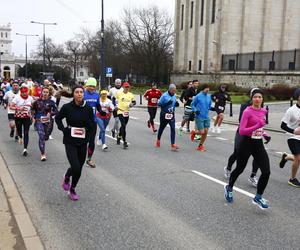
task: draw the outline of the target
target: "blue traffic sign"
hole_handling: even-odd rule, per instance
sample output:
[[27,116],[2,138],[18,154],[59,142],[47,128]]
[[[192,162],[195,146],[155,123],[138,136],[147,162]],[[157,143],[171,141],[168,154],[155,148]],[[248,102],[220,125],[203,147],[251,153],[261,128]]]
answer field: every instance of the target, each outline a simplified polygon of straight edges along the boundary
[[113,73],[113,68],[111,67],[106,67],[106,77],[112,77]]

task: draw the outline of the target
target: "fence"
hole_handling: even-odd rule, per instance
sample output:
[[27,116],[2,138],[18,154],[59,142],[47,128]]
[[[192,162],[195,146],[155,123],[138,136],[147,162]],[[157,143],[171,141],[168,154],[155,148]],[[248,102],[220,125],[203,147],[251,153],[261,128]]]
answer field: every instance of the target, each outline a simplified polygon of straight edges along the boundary
[[300,71],[300,52],[299,48],[294,50],[286,51],[259,52],[236,54],[222,55],[222,71]]

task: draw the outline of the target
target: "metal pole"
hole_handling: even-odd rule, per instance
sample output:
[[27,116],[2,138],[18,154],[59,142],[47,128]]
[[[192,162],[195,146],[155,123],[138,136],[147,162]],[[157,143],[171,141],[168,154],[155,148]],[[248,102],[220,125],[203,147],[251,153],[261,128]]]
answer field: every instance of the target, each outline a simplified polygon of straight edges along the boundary
[[45,24],[43,24],[43,73],[45,73],[45,42],[46,44],[45,35]]
[[266,109],[267,110],[266,117],[266,124],[269,124],[269,107],[267,104]]
[[101,1],[102,10],[101,27],[101,43],[100,60],[101,68],[100,66],[101,72],[101,87],[102,89],[106,89],[107,88],[106,84],[105,69],[105,47],[104,30],[104,0]]
[[3,53],[3,52],[0,51],[0,80],[1,78],[2,70],[1,61],[1,57]]
[[233,117],[233,105],[231,101],[230,104],[230,117]]
[[25,35],[25,41],[26,39],[25,44],[25,64],[26,62],[25,67],[25,76],[26,80],[28,76],[28,72],[27,57],[27,35]]
[[290,107],[294,106],[293,105],[293,98],[291,96],[290,101]]

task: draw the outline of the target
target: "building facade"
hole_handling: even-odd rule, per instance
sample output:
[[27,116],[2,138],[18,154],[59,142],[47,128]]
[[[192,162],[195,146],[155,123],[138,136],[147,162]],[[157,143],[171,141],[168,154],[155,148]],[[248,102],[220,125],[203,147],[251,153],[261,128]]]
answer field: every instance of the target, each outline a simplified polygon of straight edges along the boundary
[[297,83],[299,77],[300,67],[300,25],[300,1],[288,0],[175,0],[175,41],[174,62],[172,80],[177,83],[195,78],[205,82],[216,81],[229,81],[242,85],[239,78],[246,82],[248,75],[251,83],[253,74],[258,81],[274,83],[285,81],[285,77],[290,82],[292,77],[292,83]]

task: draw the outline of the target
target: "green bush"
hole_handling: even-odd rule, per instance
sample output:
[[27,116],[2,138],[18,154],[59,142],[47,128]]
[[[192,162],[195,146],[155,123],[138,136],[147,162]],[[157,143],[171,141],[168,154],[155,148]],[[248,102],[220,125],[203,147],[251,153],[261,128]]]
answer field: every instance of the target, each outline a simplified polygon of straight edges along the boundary
[[273,85],[272,88],[264,89],[266,95],[272,96],[277,100],[287,100],[294,96],[293,95],[293,94],[296,88],[297,87],[292,87],[285,84],[275,84],[277,85]]

